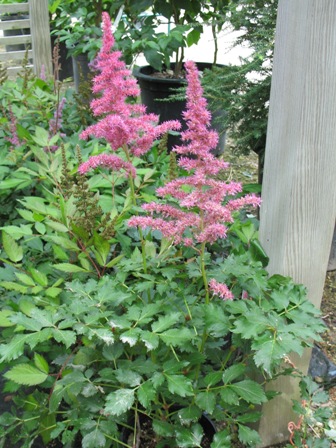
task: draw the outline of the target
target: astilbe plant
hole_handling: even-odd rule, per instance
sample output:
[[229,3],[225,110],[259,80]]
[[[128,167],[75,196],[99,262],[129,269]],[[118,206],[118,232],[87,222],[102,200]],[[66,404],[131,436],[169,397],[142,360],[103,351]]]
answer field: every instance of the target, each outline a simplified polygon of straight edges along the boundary
[[[242,222],[238,215],[242,207],[258,206],[261,200],[254,195],[242,196],[240,183],[220,181],[227,164],[211,155],[218,137],[209,127],[209,115],[202,93],[195,64],[187,61],[187,109],[184,116],[189,127],[182,135],[183,144],[174,150],[178,160],[177,177],[173,163],[169,174],[168,161],[161,172],[155,174],[156,139],[168,130],[178,128],[178,123],[155,124],[157,117],[146,113],[144,107],[130,100],[138,95],[138,87],[113,46],[109,16],[103,15],[103,46],[95,63],[98,72],[94,80],[94,92],[100,96],[92,102],[93,112],[101,119],[82,133],[82,138],[99,137],[110,145],[98,150],[79,166],[75,188],[71,188],[71,172],[75,162],[65,157],[65,150],[42,154],[47,164],[60,166],[51,179],[42,179],[38,197],[26,197],[20,201],[20,225],[3,226],[0,277],[0,287],[4,306],[0,313],[1,338],[0,360],[6,382],[5,391],[11,394],[12,408],[0,417],[0,437],[4,444],[18,443],[27,448],[38,440],[46,446],[54,439],[64,447],[103,448],[152,448],[175,447],[228,448],[238,441],[248,446],[256,446],[260,441],[258,433],[248,425],[259,420],[261,414],[257,407],[273,396],[262,388],[265,383],[279,375],[293,373],[288,358],[292,351],[300,354],[323,329],[316,310],[306,299],[304,287],[293,283],[291,279],[276,275],[270,278],[264,267],[265,257],[252,249],[258,247],[256,230],[249,220]],[[113,193],[97,187],[120,172],[124,176]],[[204,413],[221,424],[216,434],[205,435]],[[99,197],[105,195],[104,216],[99,222]],[[152,161],[152,168],[141,168],[142,159]],[[114,227],[107,232],[106,217],[110,216]],[[145,177],[156,180],[150,189],[146,183]],[[155,190],[161,199],[152,202]],[[144,201],[143,210],[138,206],[140,199]]]

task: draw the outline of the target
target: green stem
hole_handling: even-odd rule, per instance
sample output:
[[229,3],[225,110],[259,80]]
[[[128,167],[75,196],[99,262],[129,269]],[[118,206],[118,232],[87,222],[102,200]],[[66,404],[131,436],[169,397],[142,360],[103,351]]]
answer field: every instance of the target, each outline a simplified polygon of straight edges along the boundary
[[[145,247],[146,242],[143,236],[143,233],[141,228],[139,226],[139,234],[141,242],[141,248],[144,273],[147,274],[147,265]],[[131,197],[133,205],[135,206],[137,205],[136,200],[134,181],[132,176],[130,173],[129,178],[129,182],[131,193]],[[123,149],[126,155],[127,161],[130,163],[132,163],[130,155],[126,144],[125,146],[124,144]]]

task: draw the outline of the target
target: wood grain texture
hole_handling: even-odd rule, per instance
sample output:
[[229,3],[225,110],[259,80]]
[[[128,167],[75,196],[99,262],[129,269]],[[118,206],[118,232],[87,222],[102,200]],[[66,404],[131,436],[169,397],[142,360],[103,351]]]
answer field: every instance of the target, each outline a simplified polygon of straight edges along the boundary
[[29,10],[28,2],[24,3],[14,3],[10,4],[0,5],[0,14],[16,13],[21,12],[28,12]]
[[38,76],[41,72],[43,66],[48,77],[52,74],[52,58],[51,53],[50,30],[49,23],[48,0],[29,0],[29,9],[31,25],[32,43],[34,66],[34,71]]
[[[269,272],[292,276],[296,282],[305,284],[308,289],[308,297],[316,306],[320,307],[336,215],[336,57],[336,0],[280,0],[279,4],[266,150],[261,213],[260,239],[270,258]],[[297,383],[287,379],[281,379],[271,386],[283,391],[283,395],[264,406],[260,429],[264,447],[288,438],[287,426],[292,417],[291,412],[291,400],[298,397]],[[311,355],[309,349],[302,358],[295,360],[296,365],[306,373]]]

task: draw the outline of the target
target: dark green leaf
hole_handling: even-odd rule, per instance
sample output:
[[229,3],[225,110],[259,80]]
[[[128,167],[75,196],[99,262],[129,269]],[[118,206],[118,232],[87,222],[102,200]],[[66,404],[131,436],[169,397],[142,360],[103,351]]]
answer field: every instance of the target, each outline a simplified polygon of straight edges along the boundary
[[120,389],[107,395],[106,400],[105,412],[109,414],[115,415],[117,416],[121,415],[130,409],[134,402],[135,398],[133,389]]

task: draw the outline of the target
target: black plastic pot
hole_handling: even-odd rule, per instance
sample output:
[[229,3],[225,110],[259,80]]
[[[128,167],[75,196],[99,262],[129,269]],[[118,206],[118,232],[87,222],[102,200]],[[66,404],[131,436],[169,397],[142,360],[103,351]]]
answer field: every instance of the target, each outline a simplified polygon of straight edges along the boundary
[[[204,432],[203,441],[207,440],[207,444],[209,447],[217,431],[215,425],[207,415],[203,414],[198,422],[202,427]],[[129,428],[124,428],[121,434],[121,441],[126,445],[129,439],[132,434],[132,430]],[[140,426],[150,423],[150,418],[143,414],[139,413]],[[129,422],[129,427],[134,427],[134,420]],[[120,444],[120,448],[125,445]],[[142,448],[142,446],[140,443],[140,448]]]
[[91,72],[89,65],[89,61],[88,56],[86,53],[84,53],[74,56],[72,56],[73,70],[74,82],[76,91],[78,94],[81,82],[85,82],[89,80]]
[[[155,75],[155,69],[150,66],[142,66],[134,69],[133,74],[137,78],[141,91],[141,101],[147,108],[147,112],[159,115],[159,122],[170,120],[179,120],[182,124],[182,130],[186,130],[186,125],[182,117],[182,113],[186,107],[186,100],[179,101],[175,99],[174,100],[166,101],[170,96],[176,94],[176,89],[180,88],[186,85],[186,80],[182,79],[159,77]],[[220,121],[224,121],[225,111],[214,113],[212,120],[212,127],[218,131],[220,139],[217,148],[214,152],[216,155],[221,154],[224,150],[226,134],[223,130],[223,126],[219,125]],[[175,136],[169,135],[168,142],[168,150],[170,150],[176,145],[180,145],[181,141],[179,136]],[[211,68],[212,64],[208,63],[197,63],[197,66],[200,71]]]
[[[72,58],[68,56],[68,51],[64,42],[60,42],[58,43],[59,51],[59,61],[58,61],[61,67],[60,66],[59,80],[62,81],[66,79],[74,76],[73,71],[73,63]],[[57,36],[53,35],[51,37],[51,46],[52,50],[53,50],[56,44],[57,38]]]

